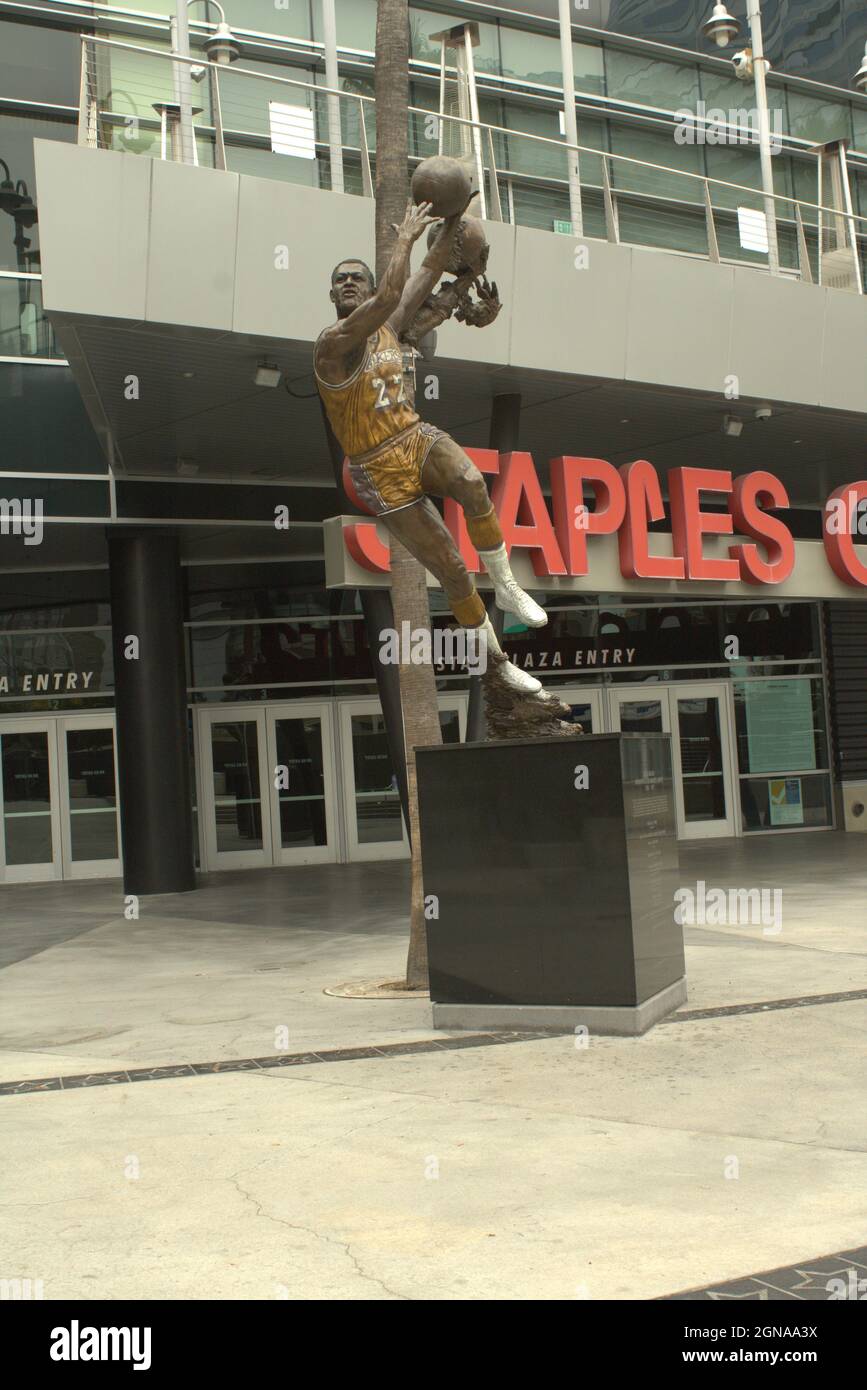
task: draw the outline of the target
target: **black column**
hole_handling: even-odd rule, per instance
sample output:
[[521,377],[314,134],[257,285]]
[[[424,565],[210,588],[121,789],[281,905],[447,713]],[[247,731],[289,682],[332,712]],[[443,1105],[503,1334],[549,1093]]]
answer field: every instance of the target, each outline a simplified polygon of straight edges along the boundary
[[823,606],[825,622],[825,643],[828,679],[828,699],[831,727],[834,772],[838,791],[841,783],[867,780],[867,663],[864,658],[867,647],[867,603],[842,600],[826,602]]
[[121,819],[125,893],[140,895],[193,890],[195,881],[181,573],[177,535],[133,530],[108,534]]
[[[379,658],[382,642],[380,634],[386,629],[394,629],[394,620],[390,589],[360,588],[358,592],[364,619],[369,651],[374,670],[383,717],[390,760],[396,778],[407,835],[412,837],[409,820],[406,758],[398,668],[396,664],[383,664]],[[343,513],[353,513],[357,510],[343,488],[343,467],[344,453],[332,430],[323,406],[320,400],[321,413],[330,454],[339,503]]]
[[[488,447],[497,449],[501,454],[517,450],[520,430],[521,393],[504,393],[493,397],[492,404]],[[486,734],[482,684],[480,677],[470,677],[465,743],[483,741]],[[485,605],[498,638],[502,642],[504,622],[504,616],[496,606],[494,597],[492,593],[485,598]]]

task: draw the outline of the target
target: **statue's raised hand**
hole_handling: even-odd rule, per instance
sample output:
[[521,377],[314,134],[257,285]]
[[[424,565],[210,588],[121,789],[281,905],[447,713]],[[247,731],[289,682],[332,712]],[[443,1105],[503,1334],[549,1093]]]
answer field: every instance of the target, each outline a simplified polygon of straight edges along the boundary
[[424,232],[439,219],[432,215],[432,203],[426,202],[416,205],[409,201],[402,224],[392,224],[393,229],[397,232],[398,236],[403,238],[412,244],[421,237]]

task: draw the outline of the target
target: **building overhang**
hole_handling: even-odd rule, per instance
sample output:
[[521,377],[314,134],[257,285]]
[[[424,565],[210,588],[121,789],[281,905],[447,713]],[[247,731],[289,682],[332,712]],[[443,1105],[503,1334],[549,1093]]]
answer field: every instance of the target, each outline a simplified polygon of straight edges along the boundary
[[[331,315],[328,294],[332,266],[351,253],[373,262],[372,200],[271,180],[41,140],[35,142],[46,306],[114,472],[177,481],[193,473],[234,483],[273,481],[328,488],[334,480],[312,376],[312,345]],[[437,357],[419,365],[419,412],[466,445],[487,445],[492,397],[504,391],[522,394],[521,446],[534,452],[546,487],[545,460],[562,452],[599,455],[617,464],[646,456],[662,471],[679,466],[769,468],[786,482],[793,505],[818,506],[833,488],[860,475],[867,410],[867,298],[676,254],[588,240],[586,257],[576,258],[574,237],[490,222],[491,268],[505,306],[495,323],[482,331],[451,322],[440,328]],[[267,362],[283,374],[277,389],[255,385],[256,369]],[[737,439],[722,434],[726,414],[744,425]],[[755,409],[768,404],[772,414],[759,424]]]

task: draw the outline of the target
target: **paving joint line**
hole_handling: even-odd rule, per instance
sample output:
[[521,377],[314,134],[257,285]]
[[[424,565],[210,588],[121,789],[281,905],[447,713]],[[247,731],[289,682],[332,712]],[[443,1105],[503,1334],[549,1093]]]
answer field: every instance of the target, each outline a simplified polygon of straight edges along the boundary
[[[405,1042],[283,1054],[218,1062],[170,1064],[130,1069],[120,1068],[93,1073],[46,1077],[0,1083],[0,1096],[60,1091],[242,1071],[267,1071],[289,1066],[424,1054],[542,1040],[571,1035],[574,1030],[558,1027],[478,1033]],[[705,1019],[737,1016],[867,999],[867,989],[693,1010],[681,1010],[660,1021],[659,1027],[669,1023],[686,1023]]]

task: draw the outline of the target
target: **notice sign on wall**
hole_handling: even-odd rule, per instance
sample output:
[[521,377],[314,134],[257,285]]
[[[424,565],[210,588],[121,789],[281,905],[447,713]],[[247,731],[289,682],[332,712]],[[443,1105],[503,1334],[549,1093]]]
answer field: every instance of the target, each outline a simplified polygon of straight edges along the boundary
[[751,682],[742,686],[748,741],[749,767],[750,773],[766,773],[790,770],[805,771],[816,767],[812,704],[812,683],[807,679],[775,680],[764,682]]
[[769,793],[770,821],[772,826],[803,825],[804,820],[801,779],[797,778],[771,779],[768,784]]

